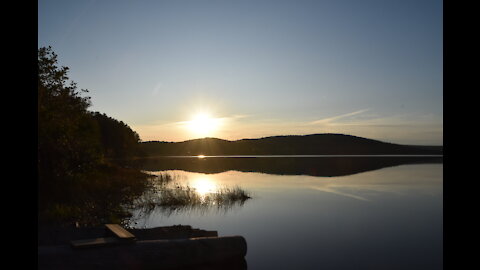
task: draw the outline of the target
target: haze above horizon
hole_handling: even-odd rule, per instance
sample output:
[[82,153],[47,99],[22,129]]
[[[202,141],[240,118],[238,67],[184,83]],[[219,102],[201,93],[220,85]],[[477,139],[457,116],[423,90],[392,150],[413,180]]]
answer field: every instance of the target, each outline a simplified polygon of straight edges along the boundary
[[282,135],[301,135],[321,133],[341,133],[398,144],[443,145],[443,18],[442,1],[412,1],[408,0],[362,1],[349,0],[341,1],[213,1],[67,1],[39,0],[38,47],[52,46],[61,64],[70,68],[70,77],[81,89],[88,89],[92,104],[91,110],[101,112],[127,123],[145,141],[169,141],[176,142],[206,137],[234,140]]

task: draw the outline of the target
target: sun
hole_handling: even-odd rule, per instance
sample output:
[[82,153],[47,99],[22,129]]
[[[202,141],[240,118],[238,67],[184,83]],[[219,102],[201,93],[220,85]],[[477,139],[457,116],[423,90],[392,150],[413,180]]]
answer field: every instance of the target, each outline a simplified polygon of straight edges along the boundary
[[208,114],[206,113],[199,113],[194,116],[192,120],[188,121],[187,122],[187,126],[190,131],[194,133],[198,136],[207,136],[211,135],[217,130],[220,123],[219,119],[213,118]]

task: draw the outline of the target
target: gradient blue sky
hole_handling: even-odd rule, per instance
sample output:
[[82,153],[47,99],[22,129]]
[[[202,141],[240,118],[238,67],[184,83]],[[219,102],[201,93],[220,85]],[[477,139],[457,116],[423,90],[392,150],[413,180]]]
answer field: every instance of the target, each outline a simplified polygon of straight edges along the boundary
[[[50,45],[59,56],[59,64],[70,67],[70,77],[83,89],[88,89],[92,100],[91,110],[101,112],[125,122],[145,140],[180,141],[206,136],[233,140],[277,135],[323,133],[343,133],[397,143],[438,145],[443,143],[443,18],[442,1],[419,0],[415,1],[401,0],[265,1],[195,0],[157,1],[61,1],[39,0],[38,47]],[[184,124],[199,112],[206,112],[216,119],[219,127],[207,134],[199,134],[186,129]]]

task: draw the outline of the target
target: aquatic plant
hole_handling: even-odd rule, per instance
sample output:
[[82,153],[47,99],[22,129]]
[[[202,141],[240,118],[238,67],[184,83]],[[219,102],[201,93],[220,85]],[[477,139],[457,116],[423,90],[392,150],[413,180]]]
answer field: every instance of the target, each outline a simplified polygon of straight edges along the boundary
[[179,176],[168,174],[161,174],[151,179],[151,185],[149,190],[145,192],[142,196],[136,199],[133,205],[135,210],[139,210],[146,214],[150,213],[156,209],[168,215],[174,212],[199,211],[203,212],[214,209],[225,211],[235,206],[241,206],[251,197],[248,192],[237,186],[231,187],[223,187],[219,188],[215,191],[202,194],[192,187],[187,184],[183,184]]

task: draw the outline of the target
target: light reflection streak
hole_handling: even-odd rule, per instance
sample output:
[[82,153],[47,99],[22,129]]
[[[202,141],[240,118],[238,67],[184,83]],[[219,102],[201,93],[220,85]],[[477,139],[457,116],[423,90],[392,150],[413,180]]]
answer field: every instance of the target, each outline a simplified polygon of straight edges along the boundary
[[209,194],[214,193],[218,191],[218,188],[216,182],[211,179],[207,177],[200,177],[202,178],[197,178],[193,179],[190,183],[191,187],[195,189],[198,194],[204,199]]

